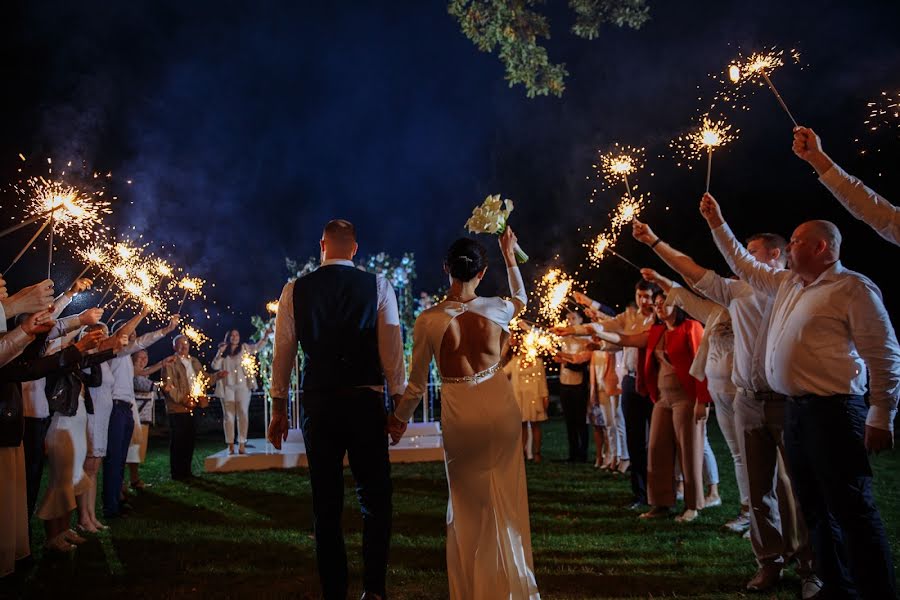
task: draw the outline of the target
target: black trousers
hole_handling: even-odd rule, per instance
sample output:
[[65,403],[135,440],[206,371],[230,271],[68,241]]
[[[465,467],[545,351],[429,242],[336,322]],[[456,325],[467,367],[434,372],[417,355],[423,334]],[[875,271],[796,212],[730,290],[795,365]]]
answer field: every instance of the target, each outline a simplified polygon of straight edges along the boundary
[[317,562],[323,597],[327,600],[346,600],[348,584],[347,559],[341,525],[344,491],[343,459],[346,453],[355,484],[363,519],[363,535],[362,546],[365,590],[384,596],[392,517],[392,489],[387,437],[385,433],[386,414],[382,394],[365,388],[346,388],[332,390],[304,391],[302,401],[301,424],[309,467],[312,491]]
[[791,398],[786,405],[785,444],[793,485],[809,530],[816,561],[816,572],[825,584],[824,590],[827,598],[848,598],[881,599],[896,598],[894,567],[884,525],[874,501],[872,490],[872,472],[863,440],[868,410],[862,396],[844,396]]
[[648,439],[648,435],[653,407],[653,403],[648,397],[638,394],[636,390],[636,378],[632,375],[625,375],[621,381],[622,395],[622,406],[625,423],[627,445],[630,461],[631,486],[635,502],[646,504],[647,499]]
[[31,535],[30,518],[34,514],[45,462],[44,443],[51,419],[50,417],[40,418],[24,417],[24,433],[23,442],[26,476],[27,502],[29,521],[29,540]]
[[589,395],[588,388],[585,384],[573,385],[560,384],[560,399],[566,426],[569,451],[568,461],[586,462],[589,440],[589,427],[586,420]]
[[191,469],[195,443],[196,431],[196,420],[194,416],[188,413],[170,413],[169,418],[170,434],[170,472],[171,478],[177,480],[189,478],[192,474]]

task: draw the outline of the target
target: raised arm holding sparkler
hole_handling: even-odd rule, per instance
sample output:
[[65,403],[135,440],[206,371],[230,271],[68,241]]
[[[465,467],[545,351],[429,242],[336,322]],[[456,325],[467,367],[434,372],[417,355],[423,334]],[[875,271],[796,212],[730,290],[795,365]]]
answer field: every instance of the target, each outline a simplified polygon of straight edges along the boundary
[[823,150],[820,137],[811,129],[806,127],[795,127],[794,132],[793,151],[797,156],[810,164],[819,176],[819,180],[852,215],[867,224],[882,237],[896,245],[900,245],[900,208],[893,205],[858,179],[847,173],[828,156]]

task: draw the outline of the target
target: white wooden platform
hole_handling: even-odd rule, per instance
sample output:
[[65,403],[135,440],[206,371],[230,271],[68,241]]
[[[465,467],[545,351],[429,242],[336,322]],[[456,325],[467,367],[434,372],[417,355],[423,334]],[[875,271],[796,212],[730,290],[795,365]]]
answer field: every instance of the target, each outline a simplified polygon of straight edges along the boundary
[[[264,439],[248,439],[247,453],[243,455],[237,454],[229,455],[227,448],[207,457],[205,461],[205,472],[232,472],[277,469],[287,469],[308,466],[302,434],[299,429],[291,429],[287,441],[282,443],[282,449],[278,450]],[[389,446],[391,463],[400,463],[442,461],[444,458],[440,423],[411,423],[405,435],[396,446]]]

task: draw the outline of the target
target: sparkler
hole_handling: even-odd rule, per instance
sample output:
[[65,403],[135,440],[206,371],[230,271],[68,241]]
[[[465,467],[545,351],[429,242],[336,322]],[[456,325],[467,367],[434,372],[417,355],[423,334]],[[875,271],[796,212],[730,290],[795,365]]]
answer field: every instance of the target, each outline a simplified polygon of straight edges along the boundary
[[198,278],[184,277],[179,281],[178,286],[184,290],[177,313],[180,313],[187,298],[188,294],[196,295],[205,283],[203,280]]
[[640,272],[640,268],[635,264],[612,249],[611,246],[616,242],[608,234],[602,233],[597,236],[590,246],[590,258],[595,264],[599,264],[608,252],[617,257]]
[[606,183],[612,187],[620,178],[624,181],[628,197],[632,195],[631,187],[627,176],[633,173],[643,166],[644,148],[637,148],[616,143],[611,151],[601,154],[599,164],[594,166],[603,176]]
[[538,286],[539,292],[541,294],[539,311],[542,316],[550,322],[555,322],[558,318],[560,312],[573,288],[575,281],[560,269],[554,268],[547,272],[542,278]]
[[44,217],[48,216],[53,209],[51,209],[41,213],[34,215],[15,225],[0,231],[0,238],[1,238],[37,221]]
[[278,310],[279,303],[276,299],[276,301],[271,301],[266,304],[266,308],[268,312],[274,315],[277,314]]
[[75,277],[75,281],[81,279],[93,266],[101,264],[103,259],[103,252],[99,247],[95,246],[85,251],[78,252],[85,260],[87,264],[81,272]]
[[185,324],[182,328],[182,334],[186,337],[196,346],[201,346],[210,341],[210,338],[203,333],[203,332],[189,324]]
[[[777,51],[773,49],[768,52],[752,54],[743,65],[736,62],[729,66],[729,79],[736,84],[746,80],[751,80],[758,76],[766,83],[787,115],[797,128],[798,124],[785,102],[770,78],[768,73],[785,64],[782,58],[783,51]],[[796,60],[799,55],[793,51],[792,55]]]
[[259,366],[254,355],[247,353],[242,353],[241,366],[243,368],[245,375],[248,379],[255,379],[259,372]]
[[[189,393],[190,397],[194,402],[199,404],[201,399],[205,397],[206,393],[211,381],[208,375],[203,371],[198,371],[192,379],[190,391]],[[192,410],[190,414],[194,414]]]
[[[719,148],[736,139],[739,130],[732,131],[732,126],[727,124],[724,120],[714,121],[708,115],[704,115],[700,125],[697,129],[672,141],[670,145],[681,157],[688,161],[699,160],[705,153],[707,160],[706,189],[708,193],[710,188],[712,154],[715,149]],[[693,168],[689,163],[688,169]]]
[[95,193],[93,199],[74,187],[59,181],[51,181],[43,177],[30,177],[23,187],[16,187],[17,191],[31,200],[28,211],[32,217],[48,214],[61,235],[72,235],[85,240],[93,239],[95,227],[101,224],[103,215],[112,213],[109,203],[101,198],[102,192]]
[[8,267],[3,271],[2,275],[6,275],[9,271],[21,258],[28,249],[34,242],[48,225],[51,223],[48,219],[38,230],[19,252]]
[[611,227],[617,237],[623,227],[631,223],[634,218],[639,216],[645,205],[643,194],[637,197],[629,195],[622,198],[615,211],[611,219]]

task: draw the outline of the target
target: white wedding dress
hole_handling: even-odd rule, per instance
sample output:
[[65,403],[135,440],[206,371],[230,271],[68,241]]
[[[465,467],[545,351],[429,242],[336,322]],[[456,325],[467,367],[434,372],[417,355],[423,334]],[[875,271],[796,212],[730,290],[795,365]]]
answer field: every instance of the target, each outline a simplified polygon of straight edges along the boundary
[[[449,493],[447,516],[447,562],[450,596],[451,600],[540,600],[533,568],[526,481],[521,439],[521,413],[509,381],[498,364],[473,375],[464,377],[442,377],[441,419]],[[440,357],[445,332],[455,319],[465,313],[478,315],[460,326],[460,336],[488,336],[484,329],[498,327],[503,329],[502,340],[508,335],[509,322],[515,315],[516,305],[507,299],[478,297],[466,303],[445,301],[423,312],[416,320],[409,386],[394,412],[403,422],[410,419],[427,388],[428,372],[432,357]],[[509,268],[511,294],[524,304],[527,299],[519,268]]]

